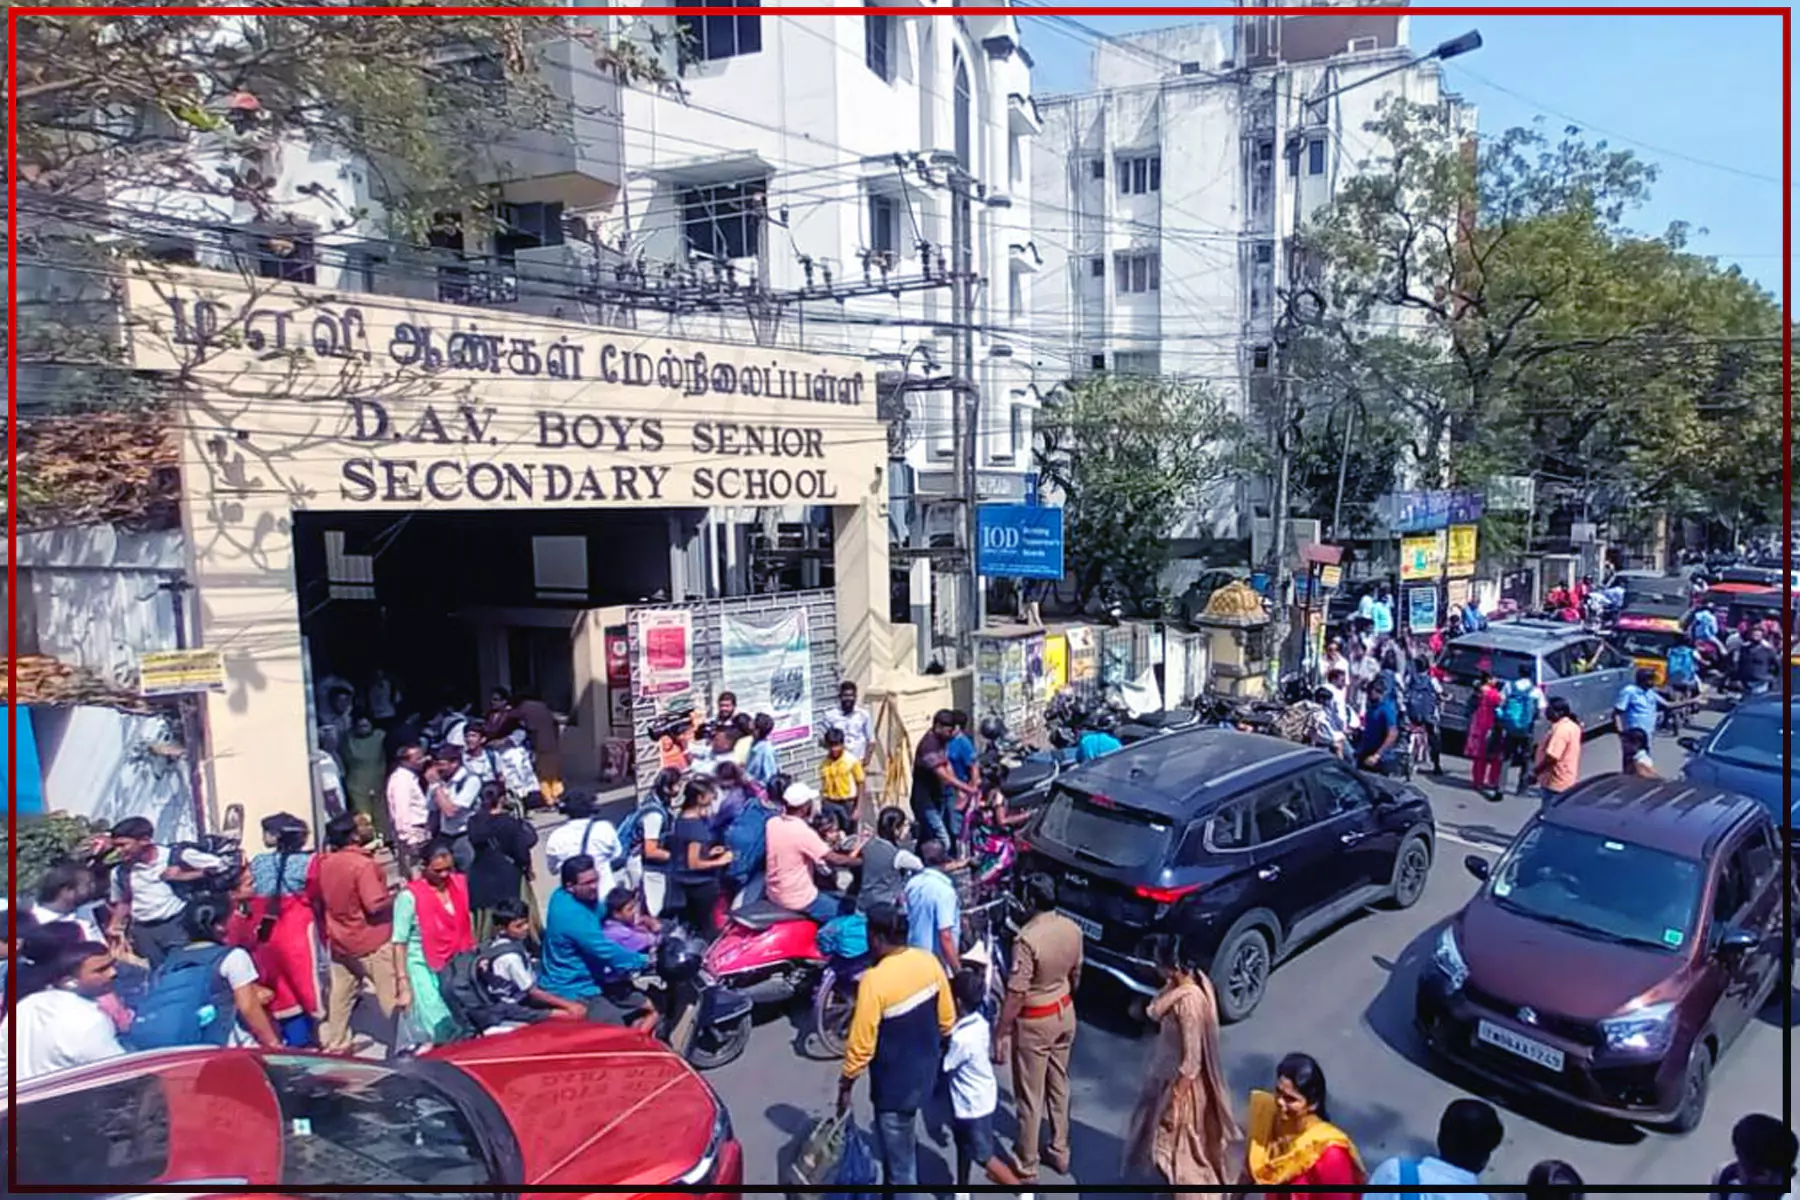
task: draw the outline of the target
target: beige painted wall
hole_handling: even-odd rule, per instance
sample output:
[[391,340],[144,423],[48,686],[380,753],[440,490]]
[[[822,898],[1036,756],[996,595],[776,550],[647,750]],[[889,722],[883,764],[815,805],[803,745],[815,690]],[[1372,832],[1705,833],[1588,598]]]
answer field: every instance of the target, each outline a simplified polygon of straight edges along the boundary
[[887,641],[886,435],[876,415],[872,371],[857,360],[690,343],[509,314],[185,271],[135,275],[129,282],[135,364],[181,377],[183,511],[199,613],[197,644],[223,652],[228,688],[207,698],[209,773],[218,808],[241,803],[248,828],[269,812],[310,812],[301,640],[293,567],[292,514],[297,511],[487,511],[497,509],[812,504],[833,507],[844,674],[870,686]]

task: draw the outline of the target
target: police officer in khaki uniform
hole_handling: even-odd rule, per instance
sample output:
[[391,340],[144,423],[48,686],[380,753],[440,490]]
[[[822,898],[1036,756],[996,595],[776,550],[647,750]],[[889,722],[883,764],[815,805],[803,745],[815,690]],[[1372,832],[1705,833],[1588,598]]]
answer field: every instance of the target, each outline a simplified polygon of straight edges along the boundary
[[1077,1022],[1073,1004],[1083,961],[1083,934],[1070,919],[1055,911],[1055,884],[1047,875],[1035,874],[1026,881],[1025,892],[1033,914],[1017,935],[1014,951],[1015,962],[994,1040],[993,1061],[1003,1063],[1010,1049],[1013,1071],[1013,1088],[1019,1128],[1015,1158],[1020,1176],[1029,1182],[1038,1173],[1040,1130],[1048,1107],[1051,1137],[1043,1158],[1058,1174],[1068,1174],[1070,1152],[1069,1065]]

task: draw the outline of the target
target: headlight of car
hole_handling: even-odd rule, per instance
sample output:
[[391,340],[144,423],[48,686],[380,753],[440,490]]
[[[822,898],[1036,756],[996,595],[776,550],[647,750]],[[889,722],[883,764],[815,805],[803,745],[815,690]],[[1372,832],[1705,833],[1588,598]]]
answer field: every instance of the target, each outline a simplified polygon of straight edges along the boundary
[[1632,1009],[1599,1023],[1608,1050],[1652,1054],[1660,1054],[1670,1047],[1675,1027],[1675,1007],[1672,1001]]
[[715,1115],[707,1146],[703,1155],[691,1169],[671,1182],[679,1185],[694,1186],[712,1183],[720,1155],[733,1133],[729,1115],[723,1102],[714,1093],[712,1097]]
[[1446,927],[1440,935],[1433,956],[1433,963],[1443,975],[1452,990],[1460,990],[1468,980],[1469,972],[1456,940],[1453,929]]

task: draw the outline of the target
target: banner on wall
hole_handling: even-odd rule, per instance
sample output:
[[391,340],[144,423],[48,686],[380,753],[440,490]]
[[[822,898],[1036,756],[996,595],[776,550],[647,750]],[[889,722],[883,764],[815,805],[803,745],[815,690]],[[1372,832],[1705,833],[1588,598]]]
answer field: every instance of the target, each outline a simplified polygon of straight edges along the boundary
[[1479,527],[1475,525],[1453,525],[1448,528],[1446,567],[1448,574],[1453,577],[1466,577],[1474,574],[1478,556],[1478,539]]
[[1405,581],[1436,579],[1442,574],[1445,552],[1445,534],[1443,529],[1431,534],[1401,538],[1400,578]]
[[1409,631],[1415,633],[1430,633],[1438,627],[1438,609],[1439,593],[1436,585],[1407,587],[1406,592]]
[[809,739],[814,731],[809,628],[805,609],[797,609],[771,624],[753,624],[743,618],[724,616],[721,627],[722,674],[725,688],[735,693],[740,711],[768,714],[775,720],[771,740],[779,744]]
[[637,691],[639,698],[660,702],[691,692],[693,680],[693,632],[691,611],[678,609],[639,611],[632,615],[638,631]]

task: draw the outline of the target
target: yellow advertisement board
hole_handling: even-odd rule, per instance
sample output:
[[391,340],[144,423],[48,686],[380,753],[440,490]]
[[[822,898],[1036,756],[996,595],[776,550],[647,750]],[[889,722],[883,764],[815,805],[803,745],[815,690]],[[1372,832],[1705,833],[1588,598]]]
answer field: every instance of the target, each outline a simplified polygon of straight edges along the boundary
[[1455,577],[1465,577],[1474,574],[1478,552],[1478,526],[1472,525],[1451,525],[1448,530],[1448,545],[1446,563],[1448,575]]
[[1408,536],[1401,539],[1400,578],[1405,581],[1435,580],[1442,574],[1445,556],[1445,533],[1441,530],[1426,534]]
[[1061,634],[1051,634],[1046,637],[1043,656],[1044,676],[1043,688],[1046,699],[1054,696],[1067,687],[1069,680],[1069,647],[1067,637]]
[[143,653],[139,659],[139,692],[146,696],[168,695],[223,690],[226,683],[222,653],[218,650],[194,649]]

